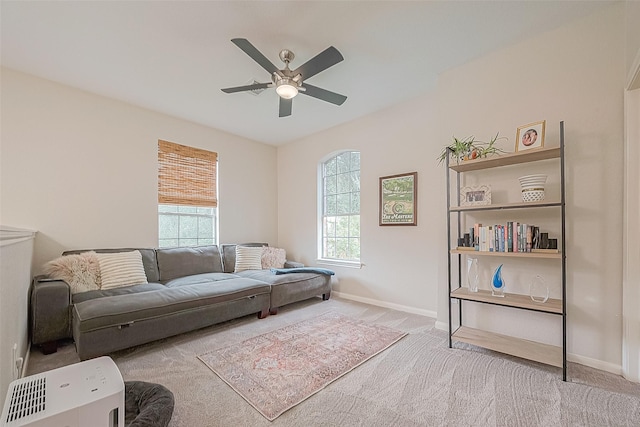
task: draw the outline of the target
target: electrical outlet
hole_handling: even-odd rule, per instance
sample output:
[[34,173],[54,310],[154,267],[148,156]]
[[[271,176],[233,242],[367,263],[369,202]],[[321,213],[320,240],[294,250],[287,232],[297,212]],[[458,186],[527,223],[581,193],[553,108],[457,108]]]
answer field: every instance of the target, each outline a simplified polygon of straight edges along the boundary
[[15,365],[17,378],[20,378],[24,361],[23,357],[20,357],[16,359]]

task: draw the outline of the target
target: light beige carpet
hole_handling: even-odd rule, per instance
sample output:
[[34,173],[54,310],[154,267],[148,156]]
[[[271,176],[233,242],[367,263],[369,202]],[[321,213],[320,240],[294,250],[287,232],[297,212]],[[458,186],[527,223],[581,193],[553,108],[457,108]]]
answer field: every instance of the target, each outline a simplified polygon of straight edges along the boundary
[[[434,330],[434,319],[334,298],[324,303],[318,298],[283,307],[277,315],[260,320],[250,316],[190,333],[112,354],[125,380],[141,380],[163,384],[175,394],[175,408],[170,427],[210,427],[379,426],[598,426],[637,426],[640,418],[640,385],[625,380],[619,376],[571,363],[568,370],[569,382],[562,382],[560,369],[467,346],[448,349],[446,332]],[[266,419],[204,365],[196,356],[217,349],[221,349],[250,338],[319,316],[328,311],[334,311],[368,323],[385,326],[409,333],[403,339],[271,422]],[[28,374],[36,373],[78,361],[72,343],[52,355],[44,356],[37,350],[32,351]]]
[[273,420],[289,409],[310,397],[334,381],[400,340],[407,333],[379,325],[366,323],[335,312],[329,312],[308,320],[291,325],[197,357],[268,420]]

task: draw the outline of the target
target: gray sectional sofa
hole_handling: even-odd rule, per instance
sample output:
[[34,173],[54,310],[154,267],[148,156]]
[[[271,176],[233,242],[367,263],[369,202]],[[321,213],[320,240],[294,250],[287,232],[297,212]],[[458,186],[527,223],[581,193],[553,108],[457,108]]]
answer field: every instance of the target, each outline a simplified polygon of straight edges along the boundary
[[[301,272],[286,274],[274,274],[269,270],[247,270],[235,273],[236,245],[212,245],[198,247],[158,249],[147,248],[99,249],[93,251],[101,253],[140,251],[148,283],[109,289],[93,290],[72,294],[66,282],[39,276],[34,279],[30,297],[30,328],[32,344],[41,346],[44,353],[56,352],[58,340],[73,338],[80,359],[84,360],[240,317],[257,313],[259,319],[277,313],[279,307],[316,296],[322,296],[323,300],[329,299],[331,290],[331,272],[301,268],[303,264],[288,262],[284,266]],[[81,253],[85,251],[68,251],[64,255]]]

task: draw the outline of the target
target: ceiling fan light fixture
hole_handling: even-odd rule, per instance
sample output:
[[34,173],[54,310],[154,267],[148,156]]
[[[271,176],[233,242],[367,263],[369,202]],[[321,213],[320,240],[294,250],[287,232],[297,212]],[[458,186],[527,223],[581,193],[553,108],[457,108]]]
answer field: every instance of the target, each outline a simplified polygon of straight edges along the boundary
[[279,69],[252,44],[247,39],[234,37],[231,41],[271,75],[271,83],[261,83],[255,82],[247,85],[221,89],[225,93],[230,93],[263,90],[267,88],[275,88],[277,94],[280,98],[279,105],[279,117],[291,116],[292,99],[300,92],[311,97],[337,105],[342,105],[348,97],[302,82],[305,80],[341,62],[344,58],[336,48],[332,45],[292,71],[289,66],[295,55],[288,48],[281,51],[279,57],[285,64],[284,69]]
[[277,94],[282,98],[287,99],[291,99],[295,97],[298,93],[298,86],[289,79],[283,78],[277,83],[276,90]]

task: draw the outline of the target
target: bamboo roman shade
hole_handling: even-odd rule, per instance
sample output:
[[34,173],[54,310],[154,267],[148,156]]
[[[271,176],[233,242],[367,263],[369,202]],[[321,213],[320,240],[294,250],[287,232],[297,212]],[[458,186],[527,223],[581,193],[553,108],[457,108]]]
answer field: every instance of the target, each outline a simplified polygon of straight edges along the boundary
[[216,181],[217,153],[165,141],[158,140],[158,203],[163,204],[213,207],[217,207]]

